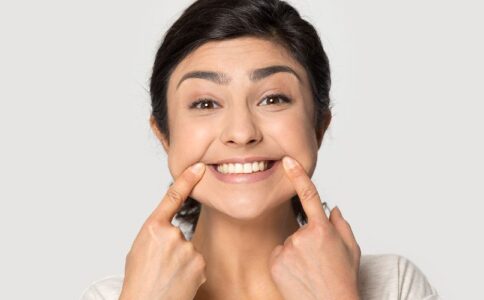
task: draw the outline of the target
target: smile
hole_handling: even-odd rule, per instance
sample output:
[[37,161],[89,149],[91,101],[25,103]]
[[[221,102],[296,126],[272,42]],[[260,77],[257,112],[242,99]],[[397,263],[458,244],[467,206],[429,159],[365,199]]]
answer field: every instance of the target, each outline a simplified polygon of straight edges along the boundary
[[224,174],[245,174],[265,171],[266,170],[272,167],[272,166],[275,161],[258,161],[250,163],[225,163],[217,165],[216,166],[217,171]]
[[280,162],[280,160],[269,160],[265,161],[256,161],[249,163],[233,163],[211,164],[210,163],[209,168],[212,172],[216,178],[223,182],[228,183],[251,183],[260,181],[265,179],[272,175],[276,169]]

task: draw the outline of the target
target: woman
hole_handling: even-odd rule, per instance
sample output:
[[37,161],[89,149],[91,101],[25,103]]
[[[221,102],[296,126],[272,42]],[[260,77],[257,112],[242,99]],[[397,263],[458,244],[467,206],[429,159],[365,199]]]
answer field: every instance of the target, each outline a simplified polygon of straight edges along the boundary
[[[285,2],[276,0],[200,0],[193,3],[169,29],[156,55],[150,89],[153,109],[149,123],[168,155],[169,170],[175,181],[140,230],[127,257],[124,276],[112,276],[93,283],[84,293],[83,299],[358,299],[439,299],[437,292],[413,263],[399,255],[363,255],[349,225],[337,207],[327,216],[318,193],[310,178],[315,170],[318,150],[331,120],[330,103],[330,70],[328,61],[315,28],[300,17],[296,10]],[[171,223],[174,217],[190,227],[186,234]]]

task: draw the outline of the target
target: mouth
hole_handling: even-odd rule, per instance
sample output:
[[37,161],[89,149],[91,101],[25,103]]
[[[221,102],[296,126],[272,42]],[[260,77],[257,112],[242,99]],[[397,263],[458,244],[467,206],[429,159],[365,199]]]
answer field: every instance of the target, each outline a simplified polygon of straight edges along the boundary
[[232,163],[212,164],[211,166],[218,172],[222,174],[249,174],[258,172],[262,172],[271,168],[272,168],[276,160],[266,160],[262,161],[256,161],[248,163]]
[[260,181],[265,179],[272,175],[275,171],[277,167],[280,163],[280,160],[267,160],[263,161],[257,161],[250,163],[233,163],[211,164],[210,163],[209,168],[215,176],[219,180],[226,183],[251,183]]

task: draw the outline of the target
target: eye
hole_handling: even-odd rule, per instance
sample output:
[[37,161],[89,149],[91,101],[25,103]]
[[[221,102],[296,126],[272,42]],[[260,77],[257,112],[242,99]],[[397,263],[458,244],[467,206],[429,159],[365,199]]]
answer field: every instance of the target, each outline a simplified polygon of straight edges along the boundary
[[216,102],[211,99],[205,98],[201,99],[199,99],[192,103],[189,107],[191,109],[203,109],[201,110],[211,109],[215,108],[214,105],[218,105]]
[[269,104],[279,104],[290,103],[292,102],[290,98],[282,94],[273,94],[266,96],[260,103],[266,102]]

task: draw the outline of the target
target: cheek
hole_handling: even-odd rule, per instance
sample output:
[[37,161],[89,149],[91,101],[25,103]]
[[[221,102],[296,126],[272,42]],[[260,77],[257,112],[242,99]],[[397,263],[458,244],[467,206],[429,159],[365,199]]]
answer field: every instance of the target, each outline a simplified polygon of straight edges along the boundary
[[200,161],[204,154],[207,150],[211,141],[213,140],[212,131],[208,125],[201,122],[180,122],[173,125],[170,132],[171,133],[170,140],[170,147],[168,153],[168,163],[171,175],[176,178],[188,167],[197,162]]
[[269,125],[271,134],[278,143],[284,153],[296,159],[304,168],[311,177],[316,167],[318,149],[315,131],[312,126],[308,121],[308,117],[303,113],[298,114],[292,114]]

